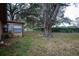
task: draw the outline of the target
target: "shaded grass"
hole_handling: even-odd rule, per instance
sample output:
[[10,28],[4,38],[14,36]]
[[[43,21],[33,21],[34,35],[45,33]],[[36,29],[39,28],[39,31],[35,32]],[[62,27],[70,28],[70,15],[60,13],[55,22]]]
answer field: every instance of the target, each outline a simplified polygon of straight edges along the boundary
[[11,46],[7,48],[0,48],[0,55],[3,55],[1,56],[6,55],[4,56],[9,55],[13,56],[11,55],[15,55],[20,56],[18,55],[22,56],[20,55],[26,55],[28,50],[29,50],[29,49],[31,45],[31,41],[32,43],[31,37],[22,37],[24,38],[18,37],[20,38],[13,39],[11,40],[15,42],[12,42]]
[[42,33],[38,32],[26,32],[24,37],[22,38],[23,37],[18,37],[14,39],[12,39],[11,43],[12,41],[12,43],[10,47],[8,48],[0,48],[0,55],[14,55],[12,56],[16,55],[19,56],[20,55],[21,56],[26,55],[31,56],[29,55],[36,56],[45,56],[49,55],[50,56],[55,56],[53,55],[58,56],[63,56],[61,55],[67,56],[65,55],[70,56],[76,55],[75,56],[79,55],[79,33],[53,33],[53,37],[49,38],[46,38],[42,36]]

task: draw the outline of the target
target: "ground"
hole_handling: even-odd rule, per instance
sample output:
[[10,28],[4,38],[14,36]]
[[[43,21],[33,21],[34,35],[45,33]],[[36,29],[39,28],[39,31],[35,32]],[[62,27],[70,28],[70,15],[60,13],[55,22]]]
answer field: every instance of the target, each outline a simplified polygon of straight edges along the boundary
[[33,56],[63,56],[61,55],[68,56],[74,56],[72,55],[76,56],[79,56],[79,33],[52,33],[53,35],[54,36],[50,38],[46,38],[42,36],[42,33],[38,32],[25,32],[27,33],[23,36],[25,37],[20,37],[12,38],[10,43],[12,44],[8,47],[6,48],[0,48],[0,55],[5,55],[3,56],[8,55],[16,56],[14,55],[21,56],[30,56],[28,55]]

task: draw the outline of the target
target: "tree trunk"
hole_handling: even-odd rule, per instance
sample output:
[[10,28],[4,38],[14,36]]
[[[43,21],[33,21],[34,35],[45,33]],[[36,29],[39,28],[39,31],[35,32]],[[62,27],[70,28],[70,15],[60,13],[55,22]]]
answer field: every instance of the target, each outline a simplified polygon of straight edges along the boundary
[[[44,13],[44,36],[49,37],[53,36],[52,35],[52,18],[55,22],[56,18],[59,8],[59,4],[56,4],[55,9],[51,9],[53,8],[49,6],[51,6],[51,4],[46,4],[45,8],[46,6]],[[51,11],[50,13],[51,10],[50,9],[54,10],[54,11],[52,15],[52,17],[50,17],[51,15],[50,16]],[[53,23],[54,23],[54,22],[53,21]]]
[[52,35],[52,31],[51,26],[46,25],[48,26],[44,27],[44,36],[47,37],[51,37]]
[[49,37],[53,36],[51,35],[52,31],[51,19],[50,21],[47,17],[45,22],[44,20],[44,36]]

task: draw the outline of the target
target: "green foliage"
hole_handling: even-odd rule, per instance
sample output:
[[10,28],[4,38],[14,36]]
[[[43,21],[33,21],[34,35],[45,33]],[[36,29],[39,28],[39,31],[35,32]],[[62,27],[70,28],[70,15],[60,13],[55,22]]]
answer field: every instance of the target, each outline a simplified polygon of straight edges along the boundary
[[2,38],[3,39],[7,39],[12,37],[14,35],[10,32],[6,33],[3,33]]
[[[64,26],[64,22],[65,23],[71,24],[71,19],[70,19],[66,17],[64,17],[64,14],[66,6],[63,5],[65,4],[61,4],[64,6],[59,6],[62,8],[59,8],[59,11],[57,8],[58,12],[56,12],[55,10],[56,8],[57,3],[56,5],[56,3],[54,4],[55,3],[51,4],[44,4],[32,3],[18,3],[12,4],[8,3],[8,10],[9,14],[8,12],[9,16],[10,17],[11,17],[13,21],[15,17],[16,18],[18,18],[15,20],[19,20],[19,18],[23,21],[25,21],[25,25],[26,24],[24,28],[27,28],[28,27],[33,29],[35,26],[36,27],[42,27],[44,24],[46,18],[48,23],[49,20],[49,25],[50,23],[52,28],[52,25],[60,25],[62,22]],[[45,10],[43,10],[45,7],[45,5],[47,6]],[[35,29],[33,30],[36,30],[37,31],[37,29]],[[39,29],[38,29],[38,31],[41,30]],[[58,17],[58,19],[55,18]],[[59,5],[61,5],[60,3]],[[54,14],[54,10],[55,12]],[[55,16],[53,15],[55,14]],[[46,15],[48,16],[45,16]],[[53,19],[54,18],[56,19]]]
[[[79,28],[52,28],[52,32],[63,32],[68,33],[75,32],[79,32]],[[34,31],[44,31],[44,29],[42,28],[35,28]]]
[[54,28],[53,27],[52,32],[64,32],[68,33],[75,32],[79,32],[79,28]]

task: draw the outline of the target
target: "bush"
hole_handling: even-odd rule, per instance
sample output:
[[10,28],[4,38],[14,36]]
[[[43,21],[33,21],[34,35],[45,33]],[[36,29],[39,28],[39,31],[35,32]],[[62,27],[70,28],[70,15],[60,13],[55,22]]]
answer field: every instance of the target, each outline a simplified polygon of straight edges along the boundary
[[3,33],[2,38],[4,40],[12,37],[13,36],[11,32],[7,32],[9,33]]
[[[52,28],[52,32],[64,32],[68,33],[75,32],[79,32],[79,28]],[[35,29],[33,30],[35,31],[44,31],[44,28],[37,28]]]

